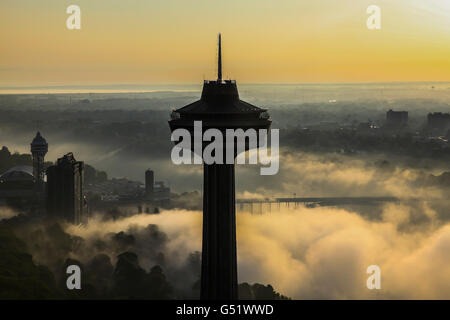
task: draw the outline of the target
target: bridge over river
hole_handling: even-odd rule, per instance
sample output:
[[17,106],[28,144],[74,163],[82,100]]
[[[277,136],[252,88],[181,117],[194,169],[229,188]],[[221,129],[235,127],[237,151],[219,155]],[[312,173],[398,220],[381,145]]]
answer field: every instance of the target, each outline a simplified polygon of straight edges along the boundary
[[238,211],[247,210],[254,214],[254,210],[262,214],[263,207],[265,207],[270,211],[272,210],[272,205],[279,209],[282,205],[288,207],[292,206],[296,207],[299,205],[303,205],[307,207],[326,206],[353,205],[378,205],[391,202],[400,202],[399,198],[385,196],[387,197],[302,197],[280,198],[250,199],[237,199],[236,202]]

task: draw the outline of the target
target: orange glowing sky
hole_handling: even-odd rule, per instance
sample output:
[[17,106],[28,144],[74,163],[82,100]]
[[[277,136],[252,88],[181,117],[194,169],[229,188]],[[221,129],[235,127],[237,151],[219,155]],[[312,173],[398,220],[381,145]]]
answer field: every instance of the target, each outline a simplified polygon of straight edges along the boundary
[[[204,78],[215,79],[216,40],[218,31],[223,33],[224,76],[246,83],[356,82],[425,81],[450,81],[450,1],[446,0],[235,0],[220,1],[204,0],[2,0],[0,4],[0,86],[132,84],[183,83],[199,83]],[[382,30],[368,30],[366,26],[366,8],[372,4],[381,6]],[[72,3],[81,7],[81,30],[68,30],[65,23],[67,18],[66,9]]]

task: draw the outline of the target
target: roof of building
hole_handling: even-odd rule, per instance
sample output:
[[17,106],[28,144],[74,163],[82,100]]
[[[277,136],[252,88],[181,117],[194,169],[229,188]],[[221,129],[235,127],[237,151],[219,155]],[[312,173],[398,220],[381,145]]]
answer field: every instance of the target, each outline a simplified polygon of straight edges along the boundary
[[259,114],[267,110],[255,106],[239,99],[237,88],[235,83],[224,83],[212,82],[206,83],[205,81],[201,99],[184,107],[175,111],[181,114],[185,114],[189,113],[194,114],[207,114],[211,113],[222,114],[233,114],[254,113]]
[[235,80],[223,80],[222,77],[221,38],[221,34],[219,34],[218,49],[218,76],[217,80],[208,80],[204,81],[201,99],[175,111],[181,115],[194,115],[217,114],[233,114],[240,115],[247,114],[259,116],[259,114],[267,111],[244,101],[240,100],[236,82]]
[[10,169],[1,175],[0,176],[0,180],[9,181],[29,181],[34,179],[33,172],[33,167],[29,166],[17,166]]
[[31,144],[33,146],[46,146],[48,145],[45,139],[41,136],[40,132],[37,132],[37,133]]
[[267,129],[271,126],[271,121],[266,109],[260,108],[244,101],[240,100],[236,82],[233,80],[223,80],[221,71],[222,67],[221,54],[221,37],[219,34],[219,48],[218,71],[218,80],[204,81],[201,99],[183,107],[172,111],[170,116],[169,125],[172,132],[177,129],[186,129],[192,132],[195,131],[196,121],[201,121],[202,130],[207,130],[211,128],[222,130],[229,129],[240,129],[244,130],[251,129]]

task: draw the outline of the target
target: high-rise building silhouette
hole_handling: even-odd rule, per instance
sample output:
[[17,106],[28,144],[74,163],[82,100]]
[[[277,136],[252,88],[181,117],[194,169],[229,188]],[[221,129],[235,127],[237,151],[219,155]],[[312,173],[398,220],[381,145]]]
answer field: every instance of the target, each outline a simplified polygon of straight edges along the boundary
[[40,191],[43,189],[44,177],[45,172],[44,171],[44,158],[48,151],[48,144],[45,139],[41,135],[38,131],[31,144],[31,150],[33,162],[33,174],[35,181],[36,190]]
[[429,113],[427,117],[427,129],[437,135],[445,135],[450,128],[450,113],[435,112],[433,113]]
[[152,170],[148,169],[145,173],[145,191],[146,197],[147,199],[151,200],[153,199],[154,189],[154,173]]
[[[237,276],[236,241],[235,194],[235,164],[204,164],[203,205],[203,233],[201,279],[201,299],[225,299],[238,299]],[[269,129],[271,122],[267,115],[267,111],[240,100],[236,84],[234,80],[222,80],[221,37],[219,33],[218,70],[218,80],[204,81],[201,99],[173,112],[169,124],[172,131],[180,128],[187,129],[193,136],[194,130],[194,121],[202,121],[203,132],[211,128],[219,129],[225,136],[225,129]],[[224,145],[223,155],[227,153]]]
[[84,163],[75,159],[72,153],[69,153],[58,159],[56,164],[47,168],[47,209],[49,216],[63,219],[74,224],[81,224],[87,222],[87,213],[85,209],[85,203],[83,185],[84,187]]
[[395,111],[391,109],[390,110],[386,112],[386,125],[389,127],[399,127],[406,126],[408,123],[408,112],[406,111]]

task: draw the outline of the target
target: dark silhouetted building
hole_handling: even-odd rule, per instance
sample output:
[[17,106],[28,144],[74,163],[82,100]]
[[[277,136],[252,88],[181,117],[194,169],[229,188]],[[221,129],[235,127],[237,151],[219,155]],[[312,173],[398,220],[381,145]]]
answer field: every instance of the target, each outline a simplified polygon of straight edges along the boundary
[[56,164],[47,169],[47,211],[50,217],[61,218],[73,224],[78,224],[87,223],[87,210],[85,210],[85,200],[83,192],[84,178],[84,163],[75,159],[72,153],[69,153],[58,159]]
[[408,112],[406,111],[393,111],[392,109],[386,112],[386,125],[389,127],[393,128],[406,126],[408,123]]
[[[48,151],[48,145],[46,141],[38,131],[31,144],[31,149],[33,166],[16,166],[1,174],[0,175],[0,200],[19,202],[27,201],[31,199],[43,201],[44,195],[44,158]],[[7,156],[11,156],[9,150],[5,147],[3,147],[0,152]]]
[[35,180],[33,174],[33,168],[30,166],[17,166],[10,169],[4,173],[0,175],[0,200],[21,200],[33,198],[36,194],[35,184]]
[[153,199],[154,187],[154,173],[152,170],[148,169],[145,173],[145,192],[147,199]]
[[[235,164],[208,164],[204,163],[203,202],[203,230],[202,253],[201,282],[201,299],[229,300],[238,298],[236,246],[235,188]],[[169,124],[172,132],[179,128],[188,130],[193,137],[194,131],[194,121],[202,121],[202,134],[207,130],[212,128],[220,130],[224,136],[226,129],[256,129],[268,129],[271,123],[267,111],[240,100],[237,88],[236,82],[231,80],[222,80],[221,51],[221,39],[219,34],[218,67],[218,80],[204,81],[201,99],[180,109],[173,111]],[[226,154],[226,146],[222,154]]]
[[148,169],[145,173],[145,199],[152,201],[165,201],[170,200],[170,188],[165,186],[163,181],[155,181],[154,176],[154,171]]
[[31,150],[33,162],[33,175],[35,180],[36,190],[43,190],[44,176],[44,158],[48,151],[48,145],[45,139],[41,135],[38,131],[31,144]]
[[450,128],[450,113],[445,113],[438,112],[434,113],[429,113],[427,117],[427,129],[437,134],[444,135],[445,135]]

